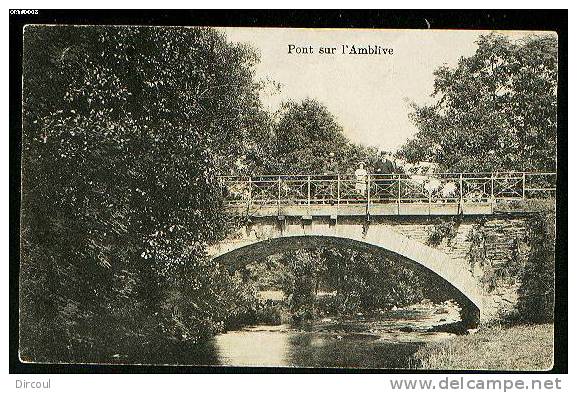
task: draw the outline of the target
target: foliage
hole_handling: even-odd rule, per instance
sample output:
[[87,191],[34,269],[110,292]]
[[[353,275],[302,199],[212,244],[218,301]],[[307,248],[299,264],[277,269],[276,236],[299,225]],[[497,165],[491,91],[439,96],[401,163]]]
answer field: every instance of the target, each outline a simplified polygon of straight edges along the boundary
[[506,285],[512,285],[516,283],[522,274],[524,267],[524,259],[520,252],[521,245],[519,239],[513,238],[509,243],[506,262],[496,268],[495,274],[499,282]]
[[527,235],[527,242],[530,247],[528,259],[521,280],[521,285],[518,291],[519,297],[519,302],[518,306],[520,317],[525,320],[533,322],[550,322],[554,320],[555,290],[555,211],[546,211],[538,214],[535,219],[530,220]]
[[467,254],[471,270],[476,274],[480,274],[479,278],[483,286],[488,292],[492,292],[505,282],[510,283],[518,277],[522,268],[518,265],[518,256],[516,253],[517,249],[510,248],[508,255],[509,262],[515,262],[516,269],[512,264],[505,263],[505,266],[495,266],[488,255],[487,248],[488,236],[485,224],[486,220],[482,218],[475,223],[467,235],[467,241],[471,242]]
[[[263,274],[267,281],[276,283],[266,289],[282,289],[287,296],[289,309],[294,320],[301,321],[311,319],[320,313],[329,314],[353,314],[359,312],[369,312],[412,304],[421,301],[425,296],[421,276],[397,262],[382,256],[377,256],[348,249],[321,248],[310,250],[301,250],[284,253],[275,259],[275,263],[261,262],[263,267],[274,268],[264,275],[264,268],[258,270],[259,274]],[[334,294],[320,300],[318,296],[320,291],[327,291]],[[270,278],[277,275],[277,279]]]
[[443,239],[447,239],[447,243],[449,246],[457,233],[458,224],[459,223],[452,219],[450,221],[446,221],[440,220],[431,228],[429,230],[427,241],[428,244],[434,246],[439,246],[443,240]]
[[[500,287],[520,284],[518,291],[519,299],[516,311],[502,317],[505,318],[539,323],[552,321],[554,309],[554,299],[555,285],[554,281],[555,267],[555,227],[554,206],[546,205],[545,209],[538,213],[527,222],[526,234],[523,239],[515,238],[511,239],[508,244],[506,261],[496,265],[492,262],[487,254],[487,233],[483,219],[476,223],[468,234],[467,240],[471,243],[468,254],[471,270],[480,272],[480,279],[484,287],[490,292]],[[528,246],[528,255],[520,250]]]
[[289,286],[285,287],[284,290],[290,300],[289,304],[291,313],[295,321],[311,320],[315,315],[314,306],[318,289],[317,284],[318,274],[321,264],[318,251],[299,250],[287,253],[282,257],[283,262],[287,264],[290,270],[292,279]]
[[24,35],[24,117],[22,185],[21,352],[24,359],[37,361],[112,360],[112,355],[133,351],[159,351],[167,340],[190,341],[220,329],[230,312],[250,299],[250,293],[239,292],[239,283],[203,257],[206,245],[223,235],[225,229],[215,168],[232,172],[237,170],[234,158],[245,153],[245,141],[267,124],[258,99],[259,86],[253,81],[253,67],[258,59],[250,48],[227,43],[224,35],[206,28],[102,27],[73,27],[27,26]]
[[472,270],[475,265],[480,263],[483,264],[485,263],[487,258],[486,241],[486,236],[484,227],[485,221],[483,218],[473,225],[467,236],[467,241],[472,242],[468,253],[469,260]]
[[344,134],[341,126],[325,106],[313,99],[306,99],[301,102],[290,101],[285,103],[276,116],[277,120],[272,124],[272,133],[268,139],[262,139],[261,144],[269,146],[259,159],[261,166],[260,172],[265,173],[302,174],[322,174],[353,173],[360,161],[370,162],[376,159],[376,150],[351,143]]
[[530,35],[515,41],[502,34],[492,33],[480,36],[477,42],[478,48],[472,56],[460,59],[457,66],[453,68],[444,65],[435,71],[435,82],[432,97],[436,98],[433,104],[420,106],[413,103],[411,117],[418,130],[414,138],[408,141],[396,154],[410,162],[427,161],[438,163],[447,171],[490,171],[533,170],[554,171],[556,167],[557,55],[557,38],[552,35]]
[[404,266],[398,261],[393,260],[381,255],[376,255],[347,250],[329,250],[325,250],[325,259],[326,267],[324,275],[324,280],[328,286],[336,290],[337,298],[341,300],[338,312],[351,313],[363,311],[375,311],[379,309],[387,309],[395,306],[399,307],[420,302],[425,296],[423,289],[425,285],[420,276],[412,270]]
[[280,289],[284,290],[287,293],[291,287],[294,278],[290,266],[286,262],[282,255],[272,255],[270,257],[255,261],[246,265],[245,269],[248,271],[248,277],[245,277],[245,280],[249,280],[256,289],[262,291]]
[[257,301],[259,300],[251,302],[251,307],[226,319],[225,330],[239,329],[247,325],[265,324],[266,325],[280,325],[287,319],[284,304],[275,304],[269,301]]
[[[502,274],[506,273],[493,266],[492,262],[487,254],[487,235],[485,225],[485,219],[480,219],[473,226],[467,236],[467,240],[471,243],[467,254],[471,270],[476,274],[480,274],[480,280],[484,288],[489,292],[494,291],[501,283]],[[520,269],[518,270],[511,270],[512,277],[502,277],[508,280],[519,275]],[[510,257],[514,256],[511,253]]]

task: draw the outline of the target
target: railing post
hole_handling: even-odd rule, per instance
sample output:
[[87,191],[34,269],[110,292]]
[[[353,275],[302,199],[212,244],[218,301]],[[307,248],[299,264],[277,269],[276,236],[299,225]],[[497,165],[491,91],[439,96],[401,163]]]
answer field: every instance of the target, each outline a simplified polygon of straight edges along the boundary
[[309,207],[311,203],[311,177],[309,174],[307,177],[307,203]]
[[340,174],[337,174],[337,206],[341,205],[340,204]]
[[462,171],[459,175],[459,197],[458,210],[458,214],[463,214],[463,206],[464,202],[463,195],[463,186],[464,184]]
[[459,198],[460,202],[458,203],[462,203],[463,201],[463,175],[461,172],[459,175]]
[[250,210],[250,208],[252,204],[252,176],[249,176],[248,183],[248,207]]
[[[428,190],[428,210],[429,216],[431,213],[432,195],[433,192]],[[430,182],[431,177],[429,174],[426,181],[423,185],[423,187],[425,187],[427,183],[426,182],[428,181]]]
[[370,189],[371,187],[370,174],[368,174],[366,179],[367,191],[367,205],[369,204],[370,200]]
[[522,179],[522,199],[525,200],[525,196],[526,178],[526,172],[523,172]]
[[370,174],[367,174],[366,178],[367,196],[366,194],[367,199],[366,208],[366,214],[368,220],[369,215],[370,197],[370,188],[371,184],[370,179]]
[[491,172],[491,196],[492,204],[495,199],[494,188],[494,172]]
[[399,174],[397,174],[397,205],[398,209],[397,209],[399,216],[400,214],[401,194],[401,178]]
[[[278,176],[278,194],[277,205],[279,208],[280,209],[281,196],[281,178],[282,177]],[[279,209],[279,213],[280,211]]]

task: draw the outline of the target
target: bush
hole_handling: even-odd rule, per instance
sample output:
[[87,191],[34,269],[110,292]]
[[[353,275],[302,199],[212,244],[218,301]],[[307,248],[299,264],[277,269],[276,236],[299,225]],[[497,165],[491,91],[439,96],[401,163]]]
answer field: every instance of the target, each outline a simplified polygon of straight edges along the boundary
[[555,217],[553,211],[538,213],[529,223],[527,234],[527,242],[530,248],[528,259],[521,278],[521,285],[518,291],[519,297],[518,309],[520,317],[524,320],[532,322],[549,322],[554,320],[555,270]]
[[450,221],[442,221],[440,220],[429,230],[428,235],[427,244],[434,246],[439,246],[444,239],[447,239],[447,243],[450,247],[451,242],[457,234],[458,222],[456,222],[451,219]]

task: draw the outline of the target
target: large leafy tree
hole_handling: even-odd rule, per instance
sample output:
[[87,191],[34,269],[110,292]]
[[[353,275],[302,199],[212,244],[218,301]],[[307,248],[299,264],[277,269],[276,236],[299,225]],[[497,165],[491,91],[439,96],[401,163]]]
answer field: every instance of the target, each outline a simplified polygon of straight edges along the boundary
[[425,295],[423,290],[426,286],[422,278],[413,270],[405,266],[399,261],[393,260],[380,255],[374,255],[346,249],[329,249],[324,251],[325,267],[322,271],[323,281],[337,292],[337,301],[340,312],[372,311],[393,306],[405,306],[422,300]]
[[266,158],[262,160],[264,169],[270,173],[301,174],[348,173],[354,171],[359,161],[375,160],[376,150],[351,143],[344,134],[342,127],[324,105],[313,99],[306,99],[300,102],[291,101],[284,103],[282,107],[277,114],[277,120],[272,127],[272,133],[267,141],[269,147]]
[[204,247],[224,233],[215,168],[234,173],[237,169],[235,158],[245,154],[245,140],[258,133],[259,127],[266,127],[266,114],[261,110],[252,68],[259,58],[247,47],[229,44],[224,35],[205,28],[103,27],[27,27],[24,34],[24,103],[22,211],[21,331],[22,357],[31,360],[111,360],[113,355],[125,356],[130,347],[139,355],[159,350],[165,338],[188,341],[220,329],[239,287],[213,264],[204,260]]
[[436,99],[433,104],[420,106],[413,103],[411,117],[418,129],[416,135],[399,150],[398,155],[412,162],[421,161],[433,161],[451,171],[535,170],[555,171],[556,163],[557,60],[557,38],[553,35],[530,35],[515,41],[504,35],[492,33],[479,36],[477,50],[472,56],[460,59],[456,67],[442,66],[434,72],[435,80],[432,96]]

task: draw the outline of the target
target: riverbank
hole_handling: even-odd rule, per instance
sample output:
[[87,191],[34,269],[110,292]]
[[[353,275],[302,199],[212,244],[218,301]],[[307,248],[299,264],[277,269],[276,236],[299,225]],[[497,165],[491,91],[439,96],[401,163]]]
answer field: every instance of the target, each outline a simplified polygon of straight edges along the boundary
[[553,324],[542,324],[540,325],[522,325],[507,327],[493,327],[480,329],[477,333],[464,336],[458,336],[443,342],[428,343],[417,351],[414,356],[413,368],[424,369],[455,370],[459,369],[494,370],[524,370],[528,371],[547,370],[553,366],[553,353],[554,331]]

